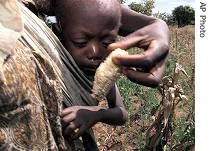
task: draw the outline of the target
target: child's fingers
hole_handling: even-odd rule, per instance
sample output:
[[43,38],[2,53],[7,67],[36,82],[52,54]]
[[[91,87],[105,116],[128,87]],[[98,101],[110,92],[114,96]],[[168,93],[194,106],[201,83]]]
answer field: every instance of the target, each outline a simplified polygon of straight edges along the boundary
[[72,137],[73,139],[77,139],[79,137],[84,133],[87,128],[85,125],[80,125],[82,126],[78,129],[77,133],[76,131],[75,133]]
[[64,129],[64,135],[73,137],[74,136],[76,132],[75,131],[80,129],[78,127],[80,126],[76,124],[78,123],[74,122],[70,122],[68,126]]
[[68,114],[72,113],[74,111],[74,107],[70,107],[63,109],[63,110],[60,116],[63,117]]
[[71,114],[69,114],[65,116],[61,119],[62,126],[64,127],[74,120],[76,119],[76,115],[73,113]]

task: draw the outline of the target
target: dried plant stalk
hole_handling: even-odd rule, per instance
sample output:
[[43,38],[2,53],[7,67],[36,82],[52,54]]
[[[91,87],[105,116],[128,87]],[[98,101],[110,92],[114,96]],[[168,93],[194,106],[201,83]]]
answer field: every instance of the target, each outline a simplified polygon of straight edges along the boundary
[[127,54],[129,53],[124,50],[118,48],[111,52],[104,62],[102,62],[96,71],[93,84],[92,92],[92,96],[99,101],[105,98],[105,97],[110,90],[110,89],[112,85],[121,75],[121,71],[119,66],[115,64],[114,63],[112,60],[112,56],[119,55],[129,55]]
[[176,63],[176,65],[174,71],[173,76],[164,76],[160,87],[159,88],[159,92],[160,90],[162,96],[162,100],[159,107],[156,111],[155,118],[154,122],[151,125],[147,130],[146,135],[146,141],[145,150],[149,148],[149,150],[164,150],[164,148],[167,142],[170,138],[172,134],[172,128],[174,112],[176,107],[179,102],[185,99],[187,100],[187,98],[184,94],[183,90],[180,84],[179,83],[179,79],[180,73],[184,73],[188,78],[187,74],[180,64]]

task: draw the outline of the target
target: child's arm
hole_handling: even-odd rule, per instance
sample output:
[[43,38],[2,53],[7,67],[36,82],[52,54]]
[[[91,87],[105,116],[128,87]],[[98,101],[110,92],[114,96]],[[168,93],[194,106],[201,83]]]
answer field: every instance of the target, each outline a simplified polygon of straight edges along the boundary
[[[80,136],[84,133],[84,131],[90,128],[96,124],[97,122],[101,122],[106,123],[112,125],[121,125],[125,123],[127,119],[128,115],[125,109],[118,89],[116,85],[114,85],[111,90],[107,97],[109,108],[107,109],[97,106],[74,106],[64,109],[61,115],[62,120],[62,124],[64,128],[64,135],[69,135],[73,133],[74,133],[73,138],[76,138]],[[75,130],[79,130],[76,133]]]
[[101,122],[111,125],[123,125],[127,121],[128,115],[127,111],[126,111],[124,106],[123,103],[122,98],[120,94],[119,90],[116,84],[115,83],[110,91],[111,92],[107,95],[107,99],[109,107],[108,109],[101,110]]

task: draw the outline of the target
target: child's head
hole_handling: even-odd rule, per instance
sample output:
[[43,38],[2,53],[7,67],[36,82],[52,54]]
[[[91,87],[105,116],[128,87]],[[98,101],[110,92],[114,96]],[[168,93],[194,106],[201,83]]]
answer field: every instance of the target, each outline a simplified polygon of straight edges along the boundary
[[57,5],[58,6],[57,10],[59,10],[56,15],[60,17],[59,18],[61,23],[62,31],[62,40],[64,45],[71,54],[78,65],[83,72],[88,76],[93,76],[96,69],[99,65],[109,53],[107,46],[115,41],[117,37],[118,29],[119,31],[121,17],[120,4],[117,0],[58,0]]

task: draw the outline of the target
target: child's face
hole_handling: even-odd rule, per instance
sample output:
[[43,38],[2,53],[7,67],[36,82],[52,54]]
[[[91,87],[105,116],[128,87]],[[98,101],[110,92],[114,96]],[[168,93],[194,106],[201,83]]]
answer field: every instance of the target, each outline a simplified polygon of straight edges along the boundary
[[63,37],[64,44],[67,49],[70,53],[78,65],[85,75],[89,77],[93,77],[98,66],[105,58],[110,53],[107,49],[108,45],[112,43],[116,40],[119,27],[120,23],[120,15],[112,13],[113,14],[98,14],[94,12],[81,12],[76,15],[71,15],[72,17],[67,20],[63,29],[63,33],[64,39]]

